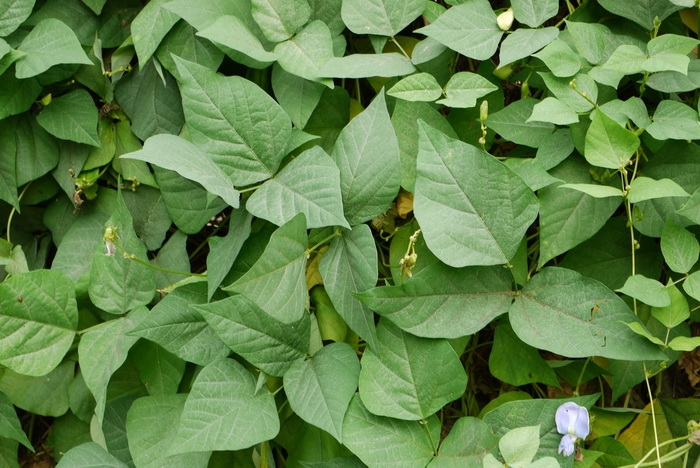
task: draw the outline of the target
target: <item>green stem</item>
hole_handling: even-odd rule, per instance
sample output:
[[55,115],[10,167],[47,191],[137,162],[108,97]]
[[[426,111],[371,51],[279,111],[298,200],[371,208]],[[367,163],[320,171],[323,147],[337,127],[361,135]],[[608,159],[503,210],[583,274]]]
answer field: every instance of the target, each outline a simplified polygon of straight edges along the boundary
[[435,457],[437,454],[437,448],[429,428],[428,426],[428,422],[425,420],[423,420],[419,422],[419,423],[424,426],[428,434],[428,436],[430,441],[433,454]]
[[[7,234],[6,236],[8,243],[11,243],[11,238],[10,231],[12,219],[16,210],[15,207],[13,207],[8,217],[7,226]],[[29,182],[23,189],[18,197],[17,204],[18,205],[26,191],[31,184],[31,182]]]
[[[693,444],[687,443],[666,454],[661,461],[669,461],[686,452],[691,448]],[[645,463],[643,462],[656,452],[656,448],[653,448],[634,465],[627,465],[621,468],[635,468],[649,466],[653,466],[658,463],[656,461]],[[663,446],[683,440],[687,440],[688,436],[684,436],[663,442],[659,446]]]
[[339,235],[342,229],[342,228],[338,227],[333,233],[322,240],[316,244],[312,247],[306,250],[306,252],[307,256],[326,243]]
[[396,37],[392,36],[390,38],[392,42],[396,45],[404,56],[409,60],[411,60],[410,56],[409,56],[400,44],[395,38]]
[[593,357],[588,357],[585,362],[582,369],[577,381],[577,383],[574,392],[574,396],[579,396],[579,389],[583,376],[588,365],[592,358]]
[[207,274],[191,273],[167,269],[151,264],[151,263],[141,259],[132,254],[127,254],[127,258],[128,258],[151,268],[164,273],[175,274],[186,276],[201,277],[207,277]]
[[269,442],[264,440],[261,444],[261,468],[268,468],[268,448]]
[[263,184],[259,184],[254,186],[242,189],[235,189],[240,193],[244,193],[248,192],[253,191],[260,187]]
[[643,365],[646,385],[650,399],[650,405],[652,420],[655,444],[655,448],[657,455],[658,467],[662,468],[661,461],[660,447],[659,443],[658,432],[655,413],[654,402],[654,398],[649,381],[649,373],[647,370],[645,361],[643,361]]

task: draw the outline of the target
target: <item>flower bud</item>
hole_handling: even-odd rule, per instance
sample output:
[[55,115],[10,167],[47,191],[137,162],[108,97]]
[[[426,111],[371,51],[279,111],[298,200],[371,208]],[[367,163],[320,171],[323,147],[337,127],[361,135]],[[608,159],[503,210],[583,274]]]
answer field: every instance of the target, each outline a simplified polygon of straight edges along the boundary
[[497,23],[500,29],[504,31],[508,31],[512,25],[514,20],[514,13],[512,8],[510,8],[500,14],[497,18]]

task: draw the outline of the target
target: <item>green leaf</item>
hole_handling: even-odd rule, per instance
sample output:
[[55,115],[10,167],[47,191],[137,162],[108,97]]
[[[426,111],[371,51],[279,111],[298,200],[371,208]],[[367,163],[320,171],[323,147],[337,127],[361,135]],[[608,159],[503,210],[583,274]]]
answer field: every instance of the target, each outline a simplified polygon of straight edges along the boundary
[[59,138],[87,144],[94,146],[100,146],[97,134],[98,112],[91,97],[87,91],[80,89],[54,99],[37,117],[37,122],[51,134]]
[[124,203],[123,198],[119,195],[116,209],[104,226],[115,230],[119,243],[113,256],[106,255],[103,246],[97,247],[94,251],[88,288],[90,299],[94,305],[110,313],[121,315],[139,306],[146,305],[151,302],[155,293],[155,281],[154,274],[152,269],[130,258],[124,258],[121,248],[129,255],[133,255],[145,261],[147,257],[147,251],[145,246],[138,238],[133,228],[132,217]]
[[[175,77],[179,77],[179,73],[175,62],[172,56],[177,56],[189,61],[199,64],[212,69],[217,69],[223,60],[224,54],[218,47],[208,40],[199,37],[195,35],[195,29],[186,22],[182,21],[177,23],[166,36],[159,46],[156,52],[156,56],[160,63]],[[168,9],[177,2],[171,1],[164,4],[164,8]],[[233,5],[233,2],[224,2],[228,5]]]
[[249,299],[242,295],[237,295],[223,300],[203,305],[194,305],[194,309],[200,312],[224,343],[235,352],[266,373],[273,376],[283,376],[294,363],[305,358],[309,348],[309,317],[306,313],[295,323],[282,322],[267,314]]
[[4,393],[0,393],[0,436],[4,438],[8,438],[21,443],[30,450],[34,451],[31,443],[22,429],[19,419],[12,403],[8,397]]
[[355,351],[348,345],[344,343],[334,343],[323,347],[310,360],[300,361],[292,365],[284,377],[284,383],[285,391],[291,407],[302,419],[328,432],[335,437],[338,441],[342,441],[342,427],[344,416],[357,388],[360,371],[360,366]]
[[496,21],[496,16],[487,0],[467,0],[459,5],[452,7],[438,17],[437,21],[415,31],[432,38],[461,54],[477,60],[486,60],[492,57],[497,49],[503,32],[499,27]]
[[[17,190],[16,175],[16,141],[13,128],[8,121],[0,122],[0,140],[4,142],[0,147],[0,186],[0,199],[11,205],[16,209],[19,209],[19,202]],[[0,83],[2,82],[2,77],[0,77]],[[70,186],[74,186],[73,181]],[[2,83],[0,86],[2,90]]]
[[307,227],[312,228],[328,226],[337,226],[350,227],[343,214],[343,207],[340,186],[339,170],[331,158],[320,147],[315,146],[296,157],[276,175],[259,187],[246,203],[246,209],[255,216],[266,219],[278,225],[283,225],[299,213],[303,213],[307,220]]
[[690,337],[680,336],[675,338],[674,338],[669,342],[668,346],[675,351],[693,352],[700,344],[700,337]]
[[[535,456],[539,447],[539,443],[540,425],[516,428],[512,429],[502,436],[499,442],[499,448],[502,456],[508,465],[525,464],[530,464]],[[556,461],[554,466],[559,466]]]
[[5,73],[0,76],[0,118],[4,119],[9,116],[21,113],[29,109],[42,90],[42,87],[35,78],[20,81],[10,73]]
[[56,468],[93,468],[97,466],[101,468],[128,468],[127,464],[119,460],[109,453],[101,446],[94,442],[87,442],[71,449],[62,456]]
[[404,421],[373,415],[363,404],[358,394],[351,401],[343,423],[343,443],[366,464],[372,466],[382,466],[393,465],[408,468],[424,468],[433,457],[434,449],[433,441],[439,440],[440,434],[440,423],[436,416],[431,416],[425,425],[417,421]]
[[690,316],[689,307],[687,300],[681,291],[674,285],[670,285],[666,287],[670,300],[670,304],[664,307],[652,307],[651,312],[654,317],[665,326],[668,328],[673,328],[685,321]]
[[233,359],[221,359],[205,367],[198,375],[187,399],[181,417],[177,435],[171,444],[170,455],[217,450],[238,450],[246,448],[275,437],[279,431],[280,424],[273,396],[266,391],[256,394],[254,377],[240,364]]
[[336,141],[332,154],[333,159],[340,170],[340,180],[345,216],[350,226],[355,226],[382,214],[388,207],[397,195],[401,180],[401,169],[398,143],[387,111],[384,93],[380,92],[371,104],[342,130]]
[[700,300],[700,272],[695,272],[687,276],[683,283],[683,288],[688,295],[697,300]]
[[691,197],[686,191],[673,180],[665,178],[657,181],[647,177],[637,177],[631,182],[628,194],[628,200],[632,203],[636,203],[645,200],[668,197]]
[[38,270],[10,277],[0,284],[0,364],[18,373],[30,376],[39,376],[46,375],[60,363],[73,342],[78,321],[78,312],[73,284],[63,273],[47,270]]
[[513,0],[511,3],[515,17],[519,22],[524,23],[531,27],[536,28],[549,19],[556,15],[558,11],[559,5],[556,0]]
[[274,64],[272,70],[271,82],[275,97],[297,128],[304,128],[309,120],[316,107],[319,103],[325,87],[321,84],[317,82],[307,80],[287,72],[281,68],[278,64]]
[[520,28],[508,35],[501,45],[499,57],[499,67],[503,67],[516,61],[527,57],[538,51],[556,39],[559,33],[559,29],[552,27],[538,29],[532,29]]
[[177,134],[181,130],[184,124],[184,118],[180,95],[176,80],[168,73],[158,69],[155,61],[149,61],[140,66],[138,71],[133,71],[120,80],[115,90],[116,97],[120,105],[131,120],[133,133],[143,140],[160,133]]
[[653,56],[643,61],[641,65],[642,70],[652,73],[656,72],[673,71],[678,72],[683,74],[687,74],[689,66],[690,60],[689,56],[678,54],[661,54],[659,55]]
[[6,37],[16,30],[30,15],[35,4],[35,0],[3,0],[0,4],[0,37]]
[[648,30],[654,29],[654,21],[657,16],[662,21],[671,14],[683,8],[666,1],[646,0],[641,0],[636,4],[635,8],[629,8],[629,4],[624,0],[600,0],[599,3],[607,10],[613,13],[633,21]]
[[163,39],[179,19],[179,16],[162,7],[169,0],[159,0],[148,2],[131,23],[131,31],[134,47],[139,60],[139,65],[143,66],[155,52]]
[[321,77],[330,78],[334,77],[341,78],[389,77],[409,75],[415,72],[416,69],[409,59],[398,53],[393,53],[369,54],[354,54],[343,57],[334,57],[327,60],[317,73]]
[[[590,111],[595,106],[591,102],[596,102],[598,97],[598,87],[595,81],[588,75],[579,73],[573,78],[560,78],[551,73],[543,72],[538,72],[539,76],[543,79],[546,86],[551,92],[557,98],[574,111],[581,113]],[[573,89],[570,84],[573,80],[575,84],[578,92]],[[584,98],[580,93],[585,93],[588,99]]]
[[206,466],[211,454],[210,452],[195,451],[180,455],[168,457],[167,453],[175,437],[187,396],[183,394],[144,397],[137,400],[132,404],[127,414],[126,423],[126,434],[128,438],[129,448],[135,464],[140,467],[149,468],[154,468],[166,466],[173,468],[186,468]]
[[91,268],[93,255],[98,245],[101,245],[104,231],[104,223],[109,217],[103,213],[94,213],[82,216],[73,223],[63,237],[57,251],[52,264],[52,269],[64,273],[72,282],[77,283],[83,274]]
[[548,97],[536,104],[533,108],[531,116],[527,120],[526,122],[546,122],[558,125],[565,125],[574,124],[579,122],[579,118],[578,114],[565,104],[556,98]]
[[[130,316],[105,322],[91,329],[82,335],[78,349],[81,370],[87,386],[95,398],[97,404],[95,410],[98,421],[102,422],[107,398],[107,386],[113,374],[124,362],[130,349],[137,341],[138,337],[126,335],[135,326]],[[146,309],[139,309],[139,315],[143,315],[148,313]]]
[[664,355],[653,345],[629,329],[624,323],[640,321],[620,298],[598,281],[582,277],[579,273],[561,268],[550,267],[544,269],[527,283],[512,305],[509,314],[510,322],[519,338],[532,346],[569,357],[599,356],[634,361],[664,359]]
[[427,4],[427,0],[343,0],[341,14],[344,23],[354,34],[369,34],[385,36],[395,36],[422,14]]
[[126,205],[133,217],[134,228],[136,233],[146,246],[151,251],[161,248],[172,222],[169,216],[161,193],[156,189],[146,186],[141,186],[135,191],[126,191],[122,193]]
[[257,22],[266,38],[273,42],[281,42],[291,37],[305,25],[310,18],[311,10],[307,0],[251,0],[251,10],[253,18]]
[[210,300],[228,273],[241,250],[244,243],[250,235],[251,229],[252,214],[243,209],[239,209],[234,211],[230,214],[229,231],[225,237],[209,237],[209,244],[210,253],[207,257],[207,275],[208,291],[207,298]]
[[651,39],[647,44],[647,51],[650,56],[661,54],[676,54],[687,55],[698,45],[699,41],[695,38],[673,34],[664,34]]
[[654,307],[667,307],[671,302],[668,291],[661,283],[655,280],[647,278],[645,276],[637,274],[629,277],[622,288],[616,290]]
[[595,198],[623,197],[624,193],[620,189],[604,185],[592,184],[567,184],[558,185],[559,189],[565,188],[567,189],[571,189],[582,192]]
[[457,420],[447,436],[440,445],[438,454],[428,466],[430,468],[460,468],[466,466],[481,466],[485,455],[495,453],[498,442],[498,438],[494,435],[488,426],[480,419],[472,417],[462,417]]
[[202,151],[196,146],[183,138],[173,135],[162,134],[150,137],[145,143],[143,149],[139,151],[122,155],[121,158],[140,160],[174,171],[188,179],[199,183],[210,192],[219,196],[236,209],[239,205],[239,193],[233,186],[230,179],[218,165],[214,162],[210,156]]
[[668,219],[662,232],[661,237],[661,249],[665,260],[671,270],[680,273],[688,273],[698,260],[700,253],[700,244],[692,233],[682,227],[675,224],[672,220]]
[[236,16],[230,15],[225,15],[220,17],[208,26],[200,30],[197,34],[197,36],[203,37],[212,41],[212,42],[242,53],[254,60],[263,63],[270,63],[276,61],[279,55],[267,51],[256,35],[252,32],[246,22]]
[[333,57],[333,40],[328,26],[319,19],[310,23],[292,39],[279,44],[275,48],[275,52],[278,56],[279,65],[288,72],[309,80],[318,81],[333,89],[333,79],[319,79],[319,71],[326,61]]
[[618,169],[627,165],[640,144],[639,138],[632,132],[624,128],[598,109],[585,136],[585,147],[584,156],[589,163],[596,166],[613,169]]
[[16,49],[27,54],[16,63],[16,77],[22,79],[39,75],[55,65],[64,64],[77,64],[94,65],[83,50],[78,39],[72,29],[60,20],[50,18],[40,21]]
[[447,340],[420,338],[403,331],[390,322],[382,319],[377,327],[378,344],[374,352],[370,349],[366,349],[362,358],[362,367],[359,378],[359,393],[365,407],[373,414],[406,420],[424,420],[448,403],[454,400],[464,393],[467,382],[467,377],[459,358]]
[[471,267],[455,269],[438,262],[422,270],[401,285],[378,287],[356,295],[365,304],[380,315],[390,320],[400,328],[414,335],[431,338],[457,338],[475,333],[483,328],[496,317],[507,312],[512,299],[512,278],[503,267]]
[[50,372],[43,376],[35,377],[16,373],[9,369],[5,369],[0,382],[0,392],[5,393],[16,407],[28,412],[47,417],[57,417],[66,413],[70,406],[70,388],[73,382],[76,370],[74,361],[66,359]]
[[645,53],[640,48],[635,45],[627,44],[619,46],[611,55],[603,66],[603,69],[621,73],[627,75],[639,73],[644,70],[642,64],[646,61],[647,57]]
[[132,348],[131,353],[133,357],[132,361],[139,375],[140,380],[142,381],[148,392],[152,396],[160,397],[177,393],[178,388],[183,376],[186,364],[184,360],[167,351],[156,343],[146,340],[139,340]]
[[515,333],[507,320],[500,320],[496,327],[493,346],[489,356],[489,370],[494,377],[513,386],[521,386],[536,382],[543,383],[549,386],[560,387],[558,379],[553,370],[539,354],[538,350],[522,342]]
[[549,175],[537,158],[509,158],[504,161],[504,164],[520,176],[527,185],[534,191],[538,190],[561,181],[561,180]]
[[445,93],[448,98],[438,101],[438,104],[442,104],[451,107],[468,108],[476,106],[477,99],[482,97],[498,89],[498,87],[480,75],[468,72],[458,72],[451,76],[445,87]]
[[342,230],[341,235],[332,240],[328,249],[320,259],[319,269],[329,296],[338,313],[352,330],[360,336],[373,348],[377,346],[377,340],[373,312],[353,297],[353,293],[362,292],[376,285],[378,269],[376,245],[370,228],[365,223],[357,226],[351,231]]
[[581,62],[577,53],[573,51],[566,41],[560,39],[556,39],[539,52],[532,55],[543,61],[553,74],[558,77],[570,77],[578,73],[581,67]]
[[307,242],[306,223],[303,214],[298,214],[274,232],[263,254],[249,270],[234,283],[223,289],[231,293],[239,293],[244,295],[273,318],[288,324],[298,322],[305,313],[304,307],[307,295],[304,272],[306,264],[306,248]]
[[26,113],[16,118],[13,123],[16,140],[16,169],[17,187],[21,186],[28,182],[35,180],[47,173],[56,167],[60,156],[58,146],[55,139],[42,128],[30,114]]
[[682,103],[670,100],[665,100],[660,102],[653,116],[653,121],[646,129],[651,136],[659,140],[672,139],[685,140],[700,139],[700,126],[698,119],[697,111]]
[[532,115],[534,106],[539,102],[532,98],[527,98],[512,103],[505,108],[488,116],[486,125],[506,139],[515,143],[538,148],[554,130],[554,125],[550,123],[540,122],[527,122],[528,118]]
[[233,15],[245,20],[248,25],[255,24],[252,18],[250,10],[250,2],[243,0],[205,0],[201,1],[183,0],[171,0],[164,5],[165,8],[175,13],[193,26],[198,30],[202,30],[212,24],[217,18],[227,15]]
[[442,88],[433,75],[429,73],[419,73],[409,76],[401,80],[386,92],[388,95],[409,101],[425,101],[432,102],[442,96]]
[[[420,139],[414,209],[429,248],[441,260],[451,267],[462,267],[470,265],[494,265],[507,263],[513,258],[524,234],[537,215],[537,202],[533,193],[521,179],[501,163],[475,147],[450,138],[422,122],[420,126]],[[483,185],[486,180],[492,180],[494,185]]]
[[145,338],[158,344],[168,351],[185,360],[203,366],[230,354],[230,350],[221,340],[200,314],[193,308],[194,304],[207,304],[207,296],[206,285],[202,283],[178,287],[159,302],[146,317],[136,324],[129,334]]
[[214,161],[227,173],[234,185],[246,185],[259,182],[273,176],[286,152],[286,145],[291,133],[291,123],[288,116],[276,102],[258,86],[238,76],[224,77],[209,69],[175,57],[181,77],[179,81],[187,124],[193,142],[212,156]]

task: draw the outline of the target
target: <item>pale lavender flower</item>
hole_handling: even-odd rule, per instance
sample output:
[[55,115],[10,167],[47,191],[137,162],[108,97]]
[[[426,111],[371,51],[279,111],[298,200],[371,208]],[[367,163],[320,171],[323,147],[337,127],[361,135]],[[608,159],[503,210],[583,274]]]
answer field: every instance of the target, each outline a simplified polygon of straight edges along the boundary
[[555,417],[558,432],[563,435],[559,448],[558,453],[564,453],[565,456],[569,456],[574,452],[575,444],[578,439],[585,439],[590,432],[589,414],[587,409],[572,402],[568,402],[563,404],[557,409]]

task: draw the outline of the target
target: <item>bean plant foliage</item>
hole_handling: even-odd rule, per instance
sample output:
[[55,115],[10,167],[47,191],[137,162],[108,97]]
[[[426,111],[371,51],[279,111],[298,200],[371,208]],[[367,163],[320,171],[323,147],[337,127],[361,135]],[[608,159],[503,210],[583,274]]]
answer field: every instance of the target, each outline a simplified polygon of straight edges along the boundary
[[59,0],[0,0],[0,287],[0,465],[79,467],[537,467],[698,466],[700,337],[700,155],[698,10],[694,0]]

